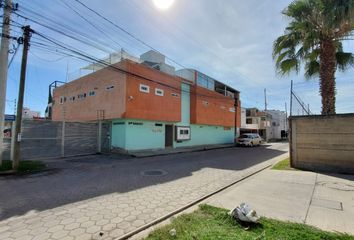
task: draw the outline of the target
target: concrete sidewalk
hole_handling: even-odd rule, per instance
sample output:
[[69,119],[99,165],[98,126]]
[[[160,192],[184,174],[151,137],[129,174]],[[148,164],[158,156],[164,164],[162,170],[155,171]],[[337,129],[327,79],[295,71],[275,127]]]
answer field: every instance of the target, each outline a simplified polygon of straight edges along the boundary
[[255,209],[259,215],[271,218],[288,221],[308,224],[329,231],[337,231],[354,235],[354,175],[329,175],[310,172],[298,171],[282,171],[267,169],[261,173],[226,190],[208,199],[206,203],[216,206],[231,209],[243,202],[250,204]]
[[182,153],[195,152],[209,150],[227,148],[235,147],[235,144],[218,144],[216,145],[205,145],[189,147],[168,148],[162,149],[153,149],[143,150],[131,151],[125,152],[128,154],[132,156],[140,158],[144,157],[159,156],[165,155]]

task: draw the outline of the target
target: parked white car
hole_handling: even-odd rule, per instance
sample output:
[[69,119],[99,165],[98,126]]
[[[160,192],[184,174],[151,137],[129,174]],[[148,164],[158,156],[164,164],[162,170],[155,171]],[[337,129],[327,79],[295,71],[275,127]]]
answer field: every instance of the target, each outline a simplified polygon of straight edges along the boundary
[[244,133],[246,134],[242,134],[239,138],[238,137],[236,143],[237,145],[246,146],[251,146],[249,147],[257,146],[261,145],[263,143],[263,139],[258,135],[260,134],[250,133]]

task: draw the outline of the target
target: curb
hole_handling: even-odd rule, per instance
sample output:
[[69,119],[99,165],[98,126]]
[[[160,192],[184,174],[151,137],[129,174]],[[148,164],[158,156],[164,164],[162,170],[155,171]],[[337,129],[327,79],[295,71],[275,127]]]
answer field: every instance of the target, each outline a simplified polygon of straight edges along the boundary
[[267,169],[273,165],[273,164],[269,163],[264,167],[262,167],[254,172],[251,173],[225,186],[220,188],[217,190],[198,199],[176,210],[175,210],[168,214],[161,217],[130,232],[120,237],[116,238],[116,240],[124,240],[128,239],[141,232],[168,219],[177,214],[182,212],[187,209],[195,205],[212,196],[236,184],[257,174]]
[[210,147],[199,148],[197,149],[193,149],[189,151],[180,151],[174,152],[160,153],[148,155],[143,156],[139,156],[133,153],[128,153],[128,155],[137,158],[145,158],[159,156],[171,155],[175,155],[185,153],[198,152],[214,150],[221,149],[233,148],[236,146],[232,145],[233,146],[229,145],[231,146],[226,146],[214,147],[210,148]]

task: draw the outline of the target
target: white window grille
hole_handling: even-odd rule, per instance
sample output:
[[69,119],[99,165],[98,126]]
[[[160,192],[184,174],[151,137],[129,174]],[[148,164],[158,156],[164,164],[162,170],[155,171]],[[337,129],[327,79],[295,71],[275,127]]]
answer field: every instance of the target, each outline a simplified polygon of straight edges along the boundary
[[142,84],[141,83],[139,88],[141,92],[148,93],[150,92],[150,87],[146,85]]
[[156,88],[155,91],[155,95],[160,96],[164,96],[164,90]]

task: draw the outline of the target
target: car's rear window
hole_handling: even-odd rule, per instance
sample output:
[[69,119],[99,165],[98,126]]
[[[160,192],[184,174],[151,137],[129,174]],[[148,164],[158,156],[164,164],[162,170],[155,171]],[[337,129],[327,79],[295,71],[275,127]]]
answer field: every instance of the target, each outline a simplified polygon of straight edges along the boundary
[[240,137],[242,138],[251,138],[251,135],[247,135],[245,134]]

